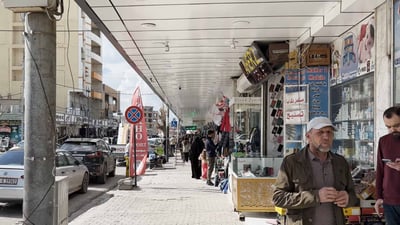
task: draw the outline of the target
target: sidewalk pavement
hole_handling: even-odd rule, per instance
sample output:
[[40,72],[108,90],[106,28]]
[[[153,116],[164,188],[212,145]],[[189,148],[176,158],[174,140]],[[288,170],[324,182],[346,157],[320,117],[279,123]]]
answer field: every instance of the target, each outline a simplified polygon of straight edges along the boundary
[[163,169],[146,170],[146,174],[137,179],[137,187],[131,190],[120,190],[117,188],[106,193],[94,206],[71,221],[69,221],[69,225],[160,225],[259,225],[276,224],[276,213],[244,213],[245,217],[245,221],[240,221],[238,212],[234,212],[231,194],[223,194],[218,187],[206,185],[205,181],[191,178],[190,162],[183,165],[182,160],[171,157],[168,163],[163,165]]

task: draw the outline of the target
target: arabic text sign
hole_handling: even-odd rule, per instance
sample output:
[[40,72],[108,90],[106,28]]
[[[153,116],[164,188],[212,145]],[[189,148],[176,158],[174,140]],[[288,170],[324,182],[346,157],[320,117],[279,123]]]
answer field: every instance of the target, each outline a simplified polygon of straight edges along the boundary
[[286,111],[285,116],[285,123],[288,124],[299,124],[306,123],[308,120],[307,115],[307,111],[303,109],[300,110]]

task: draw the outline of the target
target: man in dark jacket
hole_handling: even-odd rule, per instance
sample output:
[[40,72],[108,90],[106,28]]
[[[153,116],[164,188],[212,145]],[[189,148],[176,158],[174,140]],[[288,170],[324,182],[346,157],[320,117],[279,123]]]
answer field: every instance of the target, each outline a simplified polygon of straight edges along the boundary
[[219,146],[214,143],[215,133],[215,131],[213,130],[208,130],[207,134],[206,147],[208,163],[207,176],[207,182],[205,182],[209,185],[214,186],[214,184],[211,180],[211,176],[213,172],[215,166],[215,162],[217,155],[218,147]]
[[197,130],[195,134],[194,141],[193,141],[189,151],[189,156],[191,163],[192,178],[196,179],[200,179],[201,175],[201,165],[199,159],[199,157],[201,153],[205,147],[201,137],[200,134],[201,133]]
[[276,206],[287,209],[286,220],[287,225],[299,224],[306,225],[344,225],[346,222],[343,212],[344,207],[356,206],[358,203],[358,199],[355,193],[354,186],[349,166],[344,157],[330,152],[332,146],[335,128],[329,119],[325,117],[317,117],[308,122],[306,137],[308,142],[307,146],[297,153],[291,154],[284,158],[275,184],[275,189],[273,195],[273,201]]

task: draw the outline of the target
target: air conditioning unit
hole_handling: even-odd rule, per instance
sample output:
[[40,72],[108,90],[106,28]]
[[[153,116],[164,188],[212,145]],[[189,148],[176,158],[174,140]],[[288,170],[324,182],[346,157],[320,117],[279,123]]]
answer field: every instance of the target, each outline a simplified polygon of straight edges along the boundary
[[47,8],[48,9],[56,9],[58,4],[59,0],[1,0],[2,3],[4,7],[14,12],[32,12],[43,11]]

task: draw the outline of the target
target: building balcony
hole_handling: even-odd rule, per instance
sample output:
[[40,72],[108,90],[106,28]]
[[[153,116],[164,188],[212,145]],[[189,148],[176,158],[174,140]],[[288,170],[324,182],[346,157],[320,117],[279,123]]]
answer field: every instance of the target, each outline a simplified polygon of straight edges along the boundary
[[102,100],[103,96],[104,95],[100,92],[99,92],[92,90],[91,92],[91,96],[92,98]]
[[102,82],[102,75],[96,72],[92,72],[92,77],[91,75],[92,79],[95,79],[101,82]]
[[91,59],[97,61],[98,64],[102,64],[102,57],[96,53],[92,51],[91,50],[90,55]]
[[92,32],[92,33],[89,34],[90,39],[99,46],[102,46],[102,42],[101,37],[100,37],[96,34]]

